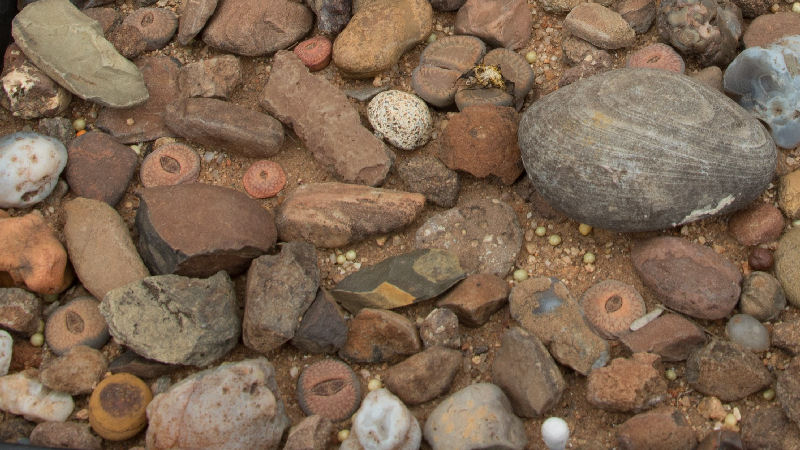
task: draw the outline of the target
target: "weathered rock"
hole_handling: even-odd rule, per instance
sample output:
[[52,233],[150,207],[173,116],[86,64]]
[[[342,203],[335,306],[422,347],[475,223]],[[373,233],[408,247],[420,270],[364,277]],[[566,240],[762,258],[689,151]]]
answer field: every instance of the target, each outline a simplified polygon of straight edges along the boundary
[[581,61],[575,66],[568,69],[563,72],[562,76],[558,81],[558,87],[564,87],[582,79],[591,77],[597,74],[610,70],[612,67],[612,61],[610,56],[606,53],[597,59],[592,58],[592,59]]
[[403,150],[413,150],[427,143],[430,138],[432,130],[432,118],[427,105],[422,99],[413,94],[397,90],[390,90],[377,94],[369,103],[367,109],[367,118],[374,131],[375,135],[385,140],[394,146]]
[[435,399],[449,390],[452,383],[462,364],[462,357],[459,351],[438,346],[433,346],[391,367],[386,371],[384,380],[386,387],[406,404],[415,405]]
[[670,44],[683,54],[697,56],[701,66],[715,65],[726,66],[737,54],[738,43],[743,27],[741,10],[729,0],[702,0],[696,3],[690,3],[677,0],[667,0],[659,3],[657,18],[657,27],[661,40]]
[[336,38],[333,50],[333,62],[339,68],[343,75],[355,78],[366,78],[371,77],[389,68],[399,60],[400,56],[412,47],[428,37],[432,29],[433,21],[433,10],[428,0],[372,0],[356,11],[348,24]]
[[433,8],[438,11],[455,11],[462,7],[467,0],[429,0]]
[[273,156],[278,153],[283,143],[284,137],[283,129],[280,123],[270,116],[232,103],[210,98],[190,98],[167,106],[163,117],[170,130],[190,141],[213,148],[220,148],[245,157],[262,158]]
[[750,246],[766,243],[775,240],[780,237],[784,226],[784,219],[780,210],[771,204],[765,203],[759,203],[753,207],[738,212],[732,216],[728,224],[728,230],[740,244]]
[[621,449],[628,450],[660,449],[683,450],[693,450],[698,442],[693,430],[683,414],[675,408],[665,406],[654,410],[639,414],[625,421],[617,430],[616,437]]
[[51,137],[29,132],[18,132],[0,137],[0,208],[24,208],[39,202],[48,197],[57,183],[59,175],[65,167],[67,160],[67,151],[62,143]]
[[347,337],[347,324],[340,309],[334,300],[325,289],[320,289],[315,299],[302,316],[302,320],[297,328],[291,341],[292,345],[303,351],[311,353],[335,353],[345,345]]
[[766,14],[755,18],[745,30],[743,35],[742,40],[746,48],[758,46],[763,47],[774,42],[783,37],[800,34],[800,17],[795,13],[786,11],[773,14]]
[[583,319],[579,305],[562,282],[554,278],[540,277],[529,279],[517,284],[512,288],[509,300],[511,316],[527,331],[533,334],[547,346],[555,359],[586,376],[593,370],[605,365],[609,357],[609,343],[594,333]]
[[313,13],[300,2],[281,0],[256,1],[250,0],[221,0],[213,16],[206,26],[203,35],[203,41],[210,46],[226,52],[247,56],[261,56],[285,49],[306,35],[313,25]]
[[647,32],[651,26],[655,18],[656,10],[656,3],[652,0],[623,0],[615,5],[615,10],[628,24],[637,34],[642,34]]
[[275,221],[282,241],[303,240],[320,247],[336,248],[357,242],[371,236],[399,230],[413,222],[424,207],[425,199],[423,195],[351,184],[327,182],[302,185],[294,190],[281,205]]
[[137,27],[127,25],[120,25],[111,30],[107,38],[117,51],[124,57],[131,60],[135,59],[144,53],[147,45],[142,33]]
[[127,373],[143,379],[155,379],[165,375],[173,371],[175,366],[144,358],[129,349],[127,351],[110,362],[108,369],[113,373]]
[[794,219],[800,218],[800,170],[796,170],[780,178],[778,196],[778,204],[781,209],[789,218]]
[[77,448],[89,450],[98,450],[102,449],[102,440],[91,433],[88,425],[74,422],[44,422],[37,425],[30,434],[30,441],[32,445],[43,447],[56,448]]
[[[341,91],[324,78],[311,75],[295,54],[288,52],[279,52],[274,56],[271,75],[260,97],[261,106],[287,125],[292,128],[319,164],[345,182],[372,185],[382,184],[392,164],[394,156],[388,148],[361,124],[360,116]],[[327,114],[334,110],[337,114]]]
[[238,58],[232,55],[222,55],[216,57],[191,63],[181,67],[178,79],[178,84],[181,91],[186,97],[215,97],[227,99],[232,91],[242,83],[241,64]]
[[334,430],[333,424],[330,420],[318,415],[312,415],[301,420],[298,424],[293,426],[290,430],[285,444],[282,450],[310,450],[327,448],[332,434]]
[[122,18],[119,12],[113,7],[92,7],[90,8],[82,9],[82,12],[89,17],[95,20],[100,24],[103,34],[107,36],[110,31],[121,23]]
[[434,297],[440,294],[464,277],[464,272],[454,254],[445,250],[431,249],[423,249],[388,258],[372,266],[364,268],[350,275],[336,285],[331,294],[344,307],[354,313],[364,308],[375,308],[392,309],[420,302]]
[[[619,69],[589,78],[541,98],[527,109],[520,122],[519,142],[526,170],[535,187],[550,204],[577,221],[601,228],[623,231],[640,231],[661,229],[736,210],[750,204],[772,180],[777,150],[764,127],[740,106],[718,93],[683,76],[667,71],[647,69]],[[618,165],[621,160],[627,161],[625,168]],[[697,176],[699,166],[704,176]]]
[[501,277],[505,276],[511,269],[522,245],[522,231],[514,211],[509,205],[498,200],[485,199],[471,202],[430,217],[417,231],[414,245],[418,248],[443,248],[458,255],[461,265],[468,274],[479,273],[491,273]]
[[36,332],[41,316],[41,303],[37,296],[23,289],[15,288],[0,288],[0,327],[25,335],[30,335]]
[[0,330],[0,376],[4,376],[8,374],[9,369],[13,356],[13,344],[14,344],[12,336],[6,330]]
[[620,14],[597,3],[580,3],[570,11],[564,21],[564,28],[576,37],[583,39],[601,48],[608,49],[616,49],[630,46],[634,43],[635,35],[634,31]]
[[172,10],[165,8],[139,8],[127,16],[123,21],[122,26],[130,26],[139,30],[145,43],[145,51],[151,51],[163,48],[173,37],[178,27],[178,17]]
[[[0,254],[0,272],[6,273],[10,278],[11,286],[23,286],[32,291],[43,294],[53,294],[63,291],[71,282],[71,277],[65,275],[67,260],[67,253],[37,209],[25,216],[9,218],[0,218],[0,246],[3,250]],[[8,287],[7,282],[0,277],[0,286]]]
[[195,279],[172,275],[153,276],[110,291],[100,305],[100,311],[108,323],[110,333],[118,341],[144,357],[171,364],[182,364],[200,366],[208,365],[223,356],[235,346],[239,338],[241,324],[238,316],[233,284],[227,274],[220,272],[207,279]]
[[796,425],[800,426],[800,358],[795,357],[784,370],[778,374],[775,391],[778,399],[785,413]]
[[456,172],[446,167],[440,160],[433,156],[420,154],[416,154],[410,158],[401,162],[397,166],[397,171],[405,186],[408,191],[423,194],[428,202],[447,208],[455,206],[459,194],[460,186],[459,178]]
[[147,448],[192,448],[203,449],[226,448],[278,448],[284,430],[290,425],[277,383],[273,366],[264,357],[233,363],[227,363],[215,368],[199,372],[175,384],[165,393],[156,396],[147,408],[148,426],[146,440]]
[[180,99],[180,92],[178,88],[178,76],[180,68],[176,60],[167,56],[152,56],[137,59],[136,65],[141,72],[150,97],[141,105],[131,108],[121,109],[103,108],[98,115],[96,126],[114,136],[118,141],[128,144],[154,140],[161,137],[172,137],[176,134],[166,126],[164,115],[165,108]]
[[567,14],[576,6],[582,1],[578,0],[542,0],[540,4],[545,11],[552,14]]
[[444,308],[436,308],[428,314],[419,326],[419,332],[424,348],[429,348],[435,346],[440,346],[448,348],[457,349],[461,348],[461,337],[459,332],[458,319],[456,315],[451,310]]
[[60,392],[52,391],[41,384],[27,372],[19,372],[14,374],[0,377],[0,409],[15,414],[24,416],[28,420],[40,422],[42,421],[63,422],[67,419],[73,410],[74,403],[70,395]]
[[39,0],[14,17],[12,32],[15,41],[34,64],[59,84],[81,98],[107,106],[123,108],[140,104],[148,98],[148,93],[141,74],[134,64],[122,57],[104,37],[99,24],[82,13],[67,0]]
[[684,361],[696,350],[705,344],[706,340],[704,331],[692,322],[677,314],[667,314],[657,318],[643,327],[626,335],[621,338],[622,343],[634,353],[647,352],[660,355],[664,361]]
[[34,423],[28,421],[21,417],[12,415],[0,424],[0,442],[8,443],[25,442],[21,439],[28,439],[32,431],[35,427]]
[[782,288],[779,281],[774,277],[768,273],[764,272],[754,271],[745,277],[742,283],[742,292],[739,301],[739,308],[742,313],[751,315],[760,321],[766,321],[776,318],[783,310],[786,306],[786,299]]
[[40,134],[52,137],[58,140],[63,144],[68,147],[71,142],[76,136],[76,132],[74,129],[70,120],[63,117],[57,117],[53,118],[44,118],[39,120],[38,125],[38,130]]
[[713,395],[724,401],[733,401],[741,399],[770,385],[774,378],[756,355],[731,342],[718,340],[713,340],[709,344],[692,354],[686,363],[686,380],[692,388],[707,395]]
[[100,131],[91,131],[73,140],[68,149],[68,162],[65,172],[65,177],[71,189],[77,196],[104,202],[113,207],[122,199],[132,178],[138,163],[138,156],[132,149],[119,143],[110,136]]
[[517,49],[524,47],[531,38],[532,20],[529,7],[526,1],[522,0],[469,0],[459,9],[455,18],[454,29],[456,34],[463,34],[477,36],[493,46]]
[[87,346],[76,346],[69,350],[65,355],[47,362],[40,369],[39,378],[43,385],[53,390],[67,393],[71,395],[77,395],[91,393],[95,386],[101,379],[108,367],[108,362],[103,354],[99,351]]
[[501,346],[496,355],[492,367],[492,381],[504,391],[508,396],[515,413],[523,417],[540,417],[555,406],[559,401],[566,385],[558,367],[543,344],[534,336],[520,328],[514,327],[504,333]]
[[418,421],[401,401],[385,389],[379,389],[369,393],[354,417],[350,437],[341,445],[340,450],[360,450],[369,448],[412,449],[419,448],[421,441],[422,435]]
[[197,183],[143,189],[139,194],[141,201],[136,217],[136,225],[139,232],[138,248],[143,259],[152,272],[158,274],[174,274],[202,277],[224,270],[233,276],[243,272],[254,258],[270,250],[276,242],[276,233],[272,213],[262,208],[258,202],[235,190]]
[[772,2],[768,0],[733,0],[733,3],[737,5],[741,10],[742,16],[746,18],[754,18],[760,16],[765,15],[770,13],[770,7],[772,6]]
[[320,274],[316,261],[316,253],[313,245],[305,242],[290,242],[282,245],[280,255],[263,255],[252,262],[248,271],[243,326],[243,341],[246,346],[259,352],[266,353],[278,348],[293,337],[301,316],[309,307],[315,299],[320,280]]
[[455,448],[462,449],[495,448],[518,450],[525,448],[528,442],[522,421],[513,414],[510,403],[499,387],[489,383],[477,383],[469,386],[453,394],[443,401],[431,412],[424,426],[424,437],[434,450],[439,450]]
[[631,251],[631,257],[635,270],[646,286],[656,293],[657,297],[668,307],[696,318],[715,320],[726,317],[736,305],[740,292],[741,273],[735,265],[709,248],[678,237],[656,237],[636,245]]
[[66,353],[72,348],[79,345],[88,346],[97,349],[101,348],[109,339],[108,327],[105,320],[99,310],[99,302],[91,296],[85,296],[76,298],[52,312],[47,318],[45,326],[45,338],[49,348],[55,355],[62,355]]
[[716,66],[709,66],[697,72],[690,74],[691,78],[700,83],[705,85],[710,88],[719,92],[723,93],[723,74],[721,69]]
[[32,119],[42,117],[53,117],[62,113],[67,107],[71,100],[71,94],[56,83],[42,71],[27,60],[20,65],[4,72],[0,82],[2,93],[0,97],[0,105],[9,110],[14,116],[24,119]]
[[317,27],[322,33],[336,35],[347,25],[352,15],[352,0],[306,0],[305,2],[315,14],[317,18]]
[[667,399],[667,385],[659,372],[653,366],[660,363],[660,358],[656,355],[645,353],[634,353],[632,359],[616,358],[610,362],[608,366],[593,370],[589,375],[587,381],[587,400],[594,406],[604,410],[626,412],[639,412],[651,408]]
[[773,324],[772,335],[772,344],[787,351],[794,356],[800,355],[800,324],[796,321],[788,321]]
[[177,41],[182,45],[186,46],[197,36],[206,24],[208,20],[217,8],[218,0],[188,0],[182,4],[179,16],[179,23],[177,37]]
[[350,320],[347,341],[339,355],[346,360],[360,363],[393,362],[398,360],[403,356],[415,354],[421,350],[421,345],[416,328],[408,319],[401,315],[390,311],[376,309],[364,308]]
[[795,424],[790,421],[778,405],[769,405],[758,409],[748,408],[742,420],[742,440],[746,449],[781,450],[800,447],[800,432]]
[[711,432],[699,443],[695,450],[744,450],[744,445],[738,433],[732,430],[720,429]]
[[[800,307],[800,228],[794,228],[783,235],[779,242],[777,250],[775,253],[775,276],[780,282],[784,290],[787,300],[796,307]],[[0,222],[0,227],[2,226],[2,222]]]
[[491,274],[480,273],[471,275],[457,285],[438,302],[436,306],[450,309],[457,315],[461,323],[473,327],[478,327],[486,323],[491,315],[507,303],[508,296],[510,289],[508,285],[503,279]]

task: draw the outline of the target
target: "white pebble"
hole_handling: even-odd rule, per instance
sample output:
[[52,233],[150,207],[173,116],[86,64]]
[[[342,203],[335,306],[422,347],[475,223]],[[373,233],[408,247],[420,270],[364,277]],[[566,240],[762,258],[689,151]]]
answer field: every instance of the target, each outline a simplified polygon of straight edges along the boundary
[[389,90],[376,95],[369,103],[367,111],[368,120],[376,133],[396,147],[406,150],[412,150],[425,144],[429,140],[432,130],[432,118],[428,107],[423,100],[412,94],[396,90]]
[[29,206],[44,200],[52,192],[67,161],[67,150],[61,142],[51,137],[29,132],[20,132],[0,137],[0,208],[19,208]]
[[422,436],[421,429],[418,422],[401,400],[385,389],[378,389],[368,394],[354,417],[349,439],[355,439],[364,449],[375,450],[414,449],[419,448]]
[[11,335],[7,332],[3,330],[0,330],[0,376],[7,375],[10,364],[12,356],[13,343],[13,339]]
[[62,392],[52,391],[44,386],[34,378],[29,378],[24,371],[10,375],[0,377],[0,409],[22,416],[29,420],[39,422],[45,421],[64,422],[70,415],[74,407],[74,403],[71,396]]
[[558,417],[551,417],[544,421],[541,427],[542,438],[546,446],[551,450],[564,450],[568,441],[570,432],[568,424],[562,419]]

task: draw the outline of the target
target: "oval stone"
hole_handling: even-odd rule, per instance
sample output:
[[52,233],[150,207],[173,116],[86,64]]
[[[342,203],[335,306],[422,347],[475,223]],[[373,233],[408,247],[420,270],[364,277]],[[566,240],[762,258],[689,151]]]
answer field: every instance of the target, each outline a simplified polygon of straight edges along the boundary
[[757,120],[733,101],[683,75],[651,69],[619,69],[591,77],[553,92],[531,105],[520,122],[518,135],[524,166],[535,187],[549,203],[579,222],[615,231],[638,231],[657,230],[740,209],[754,200],[771,181],[776,159],[776,148],[769,134]]

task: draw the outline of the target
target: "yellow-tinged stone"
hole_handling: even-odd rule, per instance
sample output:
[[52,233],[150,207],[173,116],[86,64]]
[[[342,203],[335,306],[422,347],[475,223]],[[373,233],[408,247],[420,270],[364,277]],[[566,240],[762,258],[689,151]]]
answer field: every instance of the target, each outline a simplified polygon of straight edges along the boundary
[[93,430],[104,439],[115,441],[125,440],[135,435],[144,428],[147,422],[146,413],[146,407],[152,399],[152,394],[149,388],[142,380],[135,376],[127,373],[119,373],[110,376],[101,381],[92,393],[89,402],[89,421]]

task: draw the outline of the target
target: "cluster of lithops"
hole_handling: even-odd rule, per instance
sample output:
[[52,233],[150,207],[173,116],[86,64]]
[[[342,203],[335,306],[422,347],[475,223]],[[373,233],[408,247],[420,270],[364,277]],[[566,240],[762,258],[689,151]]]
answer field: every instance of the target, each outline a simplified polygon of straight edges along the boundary
[[671,44],[681,52],[687,55],[696,55],[703,65],[725,65],[735,57],[738,46],[738,41],[743,31],[741,10],[729,0],[665,0],[660,3],[657,15],[657,28],[662,39]]

